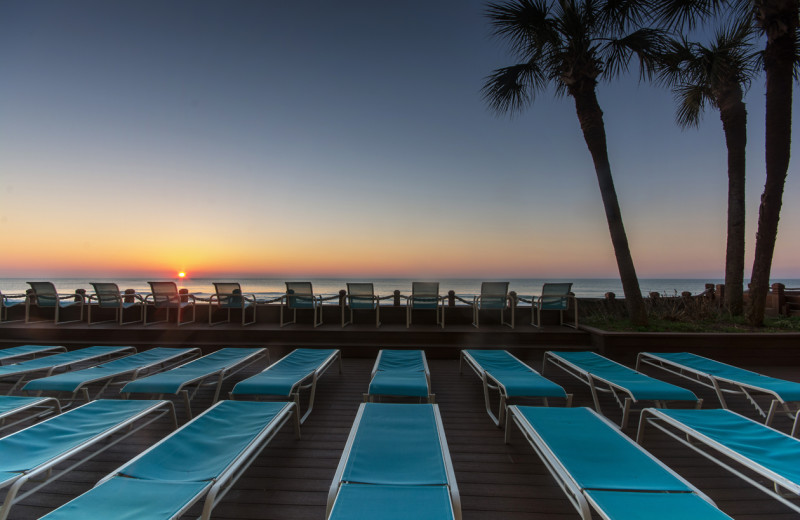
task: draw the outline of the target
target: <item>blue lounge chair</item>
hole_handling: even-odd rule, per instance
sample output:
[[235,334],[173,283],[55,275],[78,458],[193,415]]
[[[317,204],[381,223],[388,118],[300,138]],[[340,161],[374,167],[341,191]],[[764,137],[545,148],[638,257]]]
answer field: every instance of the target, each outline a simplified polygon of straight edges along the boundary
[[[94,294],[89,296],[87,303],[88,311],[87,321],[89,325],[101,323],[116,322],[121,325],[140,322],[144,322],[145,305],[142,296],[136,293],[122,294],[117,284],[105,282],[95,282],[90,284],[94,287]],[[115,313],[115,318],[111,320],[98,321],[92,322],[92,302],[96,300],[98,309],[113,309]],[[124,321],[124,315],[126,310],[135,308],[139,307],[139,315],[138,319],[128,321]]]
[[[10,428],[23,422],[37,419],[47,415],[62,413],[58,399],[50,398],[11,396],[4,395],[0,397],[0,431]],[[6,422],[10,417],[35,408],[45,408],[45,410],[37,414],[33,417],[25,416],[13,422]]]
[[[623,519],[646,518],[650,520],[672,520],[679,518],[714,520],[731,518],[718,510],[708,497],[632,441],[608,420],[588,408],[533,407],[512,405],[508,409],[507,421],[515,423],[583,519],[590,520],[594,509],[604,519]],[[506,443],[510,441],[511,425],[506,426]]]
[[191,400],[201,387],[212,384],[216,387],[212,403],[218,400],[224,380],[265,357],[269,360],[269,355],[266,348],[224,348],[170,370],[132,381],[121,389],[121,393],[127,398],[133,394],[156,395],[160,398],[169,394],[182,396],[186,409],[187,417],[192,418]]
[[[155,348],[82,370],[72,371],[30,381],[22,389],[26,392],[36,392],[37,397],[44,392],[71,393],[71,399],[75,399],[77,393],[81,392],[86,401],[90,401],[89,385],[103,384],[96,392],[95,398],[100,396],[107,387],[112,384],[121,384],[138,378],[143,374],[160,371],[178,363],[192,359],[200,354],[200,350],[196,348]],[[117,381],[120,377],[125,377],[125,381]]]
[[666,401],[694,402],[697,409],[702,406],[702,400],[689,390],[652,378],[592,352],[584,351],[565,351],[561,352],[547,351],[544,356],[542,374],[549,362],[582,381],[590,387],[596,411],[601,412],[598,394],[600,392],[609,393],[623,410],[621,426],[626,428],[633,404],[642,401],[654,401],[658,407],[666,407]]
[[34,358],[38,355],[45,354],[45,355],[60,352],[65,352],[68,350],[63,346],[26,345],[22,345],[15,347],[7,348],[0,350],[0,366],[7,364],[11,361],[21,357],[25,357],[29,356]]
[[[541,311],[558,311],[560,318],[560,324],[575,328],[578,328],[578,317],[577,300],[571,292],[572,283],[544,283],[540,297],[533,297],[531,301],[532,307],[532,318],[531,325],[541,328]],[[564,321],[564,313],[572,307],[575,319],[572,323]]]
[[[798,405],[800,405],[800,383],[774,378],[686,352],[672,353],[653,353],[641,352],[637,358],[637,369],[643,364],[656,367],[714,389],[723,408],[728,409],[725,393],[744,395],[761,416],[765,418],[765,424],[770,425],[779,407],[788,415],[797,414]],[[758,403],[755,396],[759,394],[768,396],[771,400],[769,409],[765,411]],[[794,403],[794,412],[790,408],[789,403]]]
[[43,517],[49,520],[100,518],[112,518],[116,520],[131,520],[179,518],[194,504],[204,499],[201,519],[209,519],[212,510],[283,426],[294,417],[296,436],[299,437],[299,426],[294,403],[220,401],[193,420],[100,481],[94,488]]
[[411,326],[413,310],[434,310],[437,325],[445,326],[443,300],[439,293],[439,282],[412,282],[412,291],[411,295],[407,297],[406,308],[407,328]]
[[283,399],[289,399],[294,401],[300,414],[300,391],[310,388],[310,393],[307,410],[300,419],[301,423],[305,422],[313,407],[318,379],[338,360],[339,371],[340,375],[342,371],[341,360],[341,352],[337,349],[296,349],[260,373],[236,384],[230,394],[231,399],[244,395],[263,397],[276,396]]
[[[209,325],[216,325],[222,323],[231,323],[231,310],[238,310],[241,314],[241,320],[242,326],[250,325],[256,322],[257,300],[254,294],[243,294],[239,283],[235,282],[214,282],[215,294],[210,297],[209,302]],[[212,318],[215,310],[220,310],[227,311],[227,320],[221,320],[213,323]],[[248,322],[246,318],[248,309],[252,309],[252,319]]]
[[[728,410],[720,409],[694,410],[661,410],[648,408],[643,410],[636,442],[643,444],[645,427],[652,425],[676,440],[775,498],[800,514],[800,505],[787,499],[786,490],[796,498],[800,493],[800,441],[766,426]],[[762,479],[753,478],[753,473],[758,474]],[[764,480],[771,482],[771,486],[763,484]]]
[[[316,327],[322,324],[322,296],[314,294],[311,282],[285,282],[286,288],[286,293],[281,297],[280,304],[280,327],[287,325],[296,323],[297,309],[304,309],[312,310],[313,314],[313,326]],[[293,314],[292,321],[284,322],[284,309],[291,310]]]
[[[0,513],[0,520],[6,519],[13,504],[23,499],[90,458],[131,435],[166,414],[171,413],[173,422],[177,427],[173,405],[165,401],[96,400],[0,439],[0,488],[8,488]],[[34,487],[20,494],[21,488],[29,482],[37,482]],[[58,465],[69,460],[71,465],[62,470],[54,470]],[[94,449],[87,455],[82,452],[103,442],[101,449]],[[83,457],[76,463],[75,456]]]
[[[343,328],[347,325],[353,323],[353,314],[355,310],[370,310],[375,311],[375,319],[376,327],[380,327],[380,297],[374,293],[374,287],[373,283],[347,283],[347,294],[345,300],[346,305],[341,306],[341,325]],[[349,307],[349,321],[345,321],[345,307]]]
[[[27,282],[31,287],[31,294],[28,295],[25,302],[25,323],[30,322],[30,309],[33,304],[40,309],[53,309],[54,315],[54,324],[60,324],[77,322],[83,320],[84,303],[85,303],[83,295],[76,293],[64,295],[59,295],[53,283],[49,282]],[[75,306],[76,304],[79,308],[79,320],[59,321],[60,310]]]
[[136,349],[131,346],[93,346],[67,352],[30,360],[6,366],[0,366],[0,382],[7,380],[15,380],[6,394],[10,394],[25,382],[27,376],[37,375],[41,377],[47,377],[59,370],[68,370],[75,364],[94,361],[107,357],[114,357],[119,355],[136,353]]
[[8,313],[9,309],[25,304],[27,299],[27,294],[4,294],[0,291],[0,322],[12,322],[23,321],[22,319],[8,320]]
[[395,398],[411,398],[426,399],[430,403],[434,402],[434,396],[431,392],[430,375],[425,354],[423,350],[385,350],[381,349],[378,355],[371,374],[371,379],[367,395],[368,399],[373,400],[377,396],[389,396]]
[[[169,322],[170,310],[175,309],[177,314],[176,321],[178,326],[194,323],[196,316],[196,299],[194,295],[190,294],[181,294],[174,282],[160,281],[148,282],[151,288],[151,293],[144,298],[143,324],[147,326],[147,305],[154,307],[154,313],[161,309],[165,310],[165,316],[164,320],[148,322],[150,324],[164,323]],[[192,317],[191,321],[183,321],[182,317],[184,312],[187,308],[191,308],[192,312]]]
[[482,282],[480,295],[476,295],[473,300],[472,306],[473,314],[473,326],[479,329],[479,323],[480,311],[499,311],[501,324],[506,325],[514,329],[515,323],[514,309],[511,307],[511,321],[507,323],[504,319],[505,310],[509,307],[509,301],[508,292],[509,282]]
[[428,520],[461,520],[460,498],[438,407],[434,404],[405,404],[361,403],[332,482],[328,497],[326,518],[337,520],[360,518],[379,520],[423,519]]
[[[507,405],[511,399],[534,398],[542,398],[545,405],[548,405],[548,399],[553,397],[565,400],[566,406],[571,406],[572,394],[567,394],[562,387],[545,378],[520,360],[505,350],[471,350],[461,350],[459,366],[459,373],[463,373],[464,362],[476,373],[483,383],[486,410],[493,422],[498,426],[503,426]],[[490,390],[498,390],[500,398],[499,409],[497,416],[491,411],[490,396]]]

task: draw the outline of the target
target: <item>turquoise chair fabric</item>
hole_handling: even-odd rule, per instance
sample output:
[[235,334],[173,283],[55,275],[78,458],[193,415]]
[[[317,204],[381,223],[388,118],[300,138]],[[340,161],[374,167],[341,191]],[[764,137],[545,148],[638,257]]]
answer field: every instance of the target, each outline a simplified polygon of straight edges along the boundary
[[21,407],[26,406],[34,402],[42,400],[42,398],[38,397],[12,396],[0,395],[0,416],[6,413],[11,412]]
[[26,384],[23,390],[30,391],[55,391],[74,392],[82,385],[89,382],[112,378],[118,375],[167,361],[172,358],[188,353],[194,349],[163,348],[159,347],[82,370],[67,372],[53,376],[33,380]]
[[596,490],[590,490],[585,493],[611,518],[618,520],[674,520],[678,519],[695,520],[731,520],[731,518],[698,495],[691,493],[637,493]]
[[426,486],[447,485],[447,476],[432,404],[366,403],[342,478],[343,482],[368,484]]
[[447,486],[401,486],[352,484],[346,483],[341,486],[331,513],[329,520],[348,520],[359,519],[382,520],[445,520],[454,518],[449,492]]
[[540,308],[543,310],[565,310],[568,308],[569,300],[567,297],[572,287],[572,283],[545,283],[542,290]]
[[420,350],[387,350],[381,351],[376,373],[370,383],[368,391],[370,395],[404,396],[415,397],[427,397],[429,393],[428,383],[425,371],[424,352]]
[[680,353],[653,353],[653,355],[715,377],[769,390],[776,393],[785,401],[800,401],[800,383],[788,381],[771,377],[723,363],[690,353],[682,352]]
[[42,370],[57,366],[61,366],[88,360],[93,358],[125,351],[131,347],[100,346],[94,346],[45,357],[34,359],[11,365],[4,366],[0,366],[0,378],[11,375],[37,370]]
[[130,382],[121,389],[121,393],[139,393],[170,394],[176,393],[188,382],[194,381],[213,374],[238,363],[262,349],[254,348],[224,348],[183,365],[177,368]]
[[485,371],[498,381],[502,383],[506,390],[506,394],[510,397],[532,396],[539,397],[566,397],[566,392],[562,387],[545,378],[512,356],[505,350],[471,350],[465,350],[481,367]]
[[289,354],[260,373],[238,383],[232,390],[232,395],[247,395],[251,394],[288,396],[295,385],[318,369],[323,362],[337,351],[333,349],[296,349]]
[[532,426],[565,467],[576,482],[582,489],[629,491],[658,491],[689,492],[694,491],[682,481],[667,471],[630,441],[615,428],[608,424],[587,408],[550,408],[518,406],[519,412]]
[[22,346],[13,347],[0,350],[0,362],[9,359],[34,354],[45,353],[62,347],[58,347],[38,345],[20,345]]
[[382,350],[380,361],[377,370],[380,371],[425,371],[425,365],[423,361],[423,351],[419,350],[387,350]]
[[636,400],[674,400],[697,401],[697,396],[689,390],[655,379],[603,357],[593,352],[583,351],[560,351],[555,353],[559,357],[579,367],[583,370],[620,386],[630,391]]
[[800,440],[789,436],[730,411],[722,409],[686,410],[675,410],[659,409],[659,412],[680,422],[701,434],[800,486]]

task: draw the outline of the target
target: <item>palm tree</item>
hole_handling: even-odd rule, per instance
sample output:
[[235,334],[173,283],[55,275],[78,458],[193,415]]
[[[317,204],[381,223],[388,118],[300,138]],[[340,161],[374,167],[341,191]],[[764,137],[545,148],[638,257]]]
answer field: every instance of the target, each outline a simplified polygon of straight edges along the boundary
[[593,160],[623,288],[627,310],[632,323],[644,326],[647,322],[647,315],[629,247],[609,162],[603,116],[596,94],[598,80],[611,78],[626,70],[633,55],[638,55],[642,72],[652,70],[654,49],[661,40],[661,32],[649,29],[639,29],[626,34],[629,24],[640,20],[645,2],[605,0],[557,0],[550,3],[545,0],[510,0],[504,3],[491,3],[486,13],[492,22],[495,35],[509,40],[513,52],[520,60],[519,64],[495,70],[488,78],[483,88],[484,97],[492,108],[499,113],[519,112],[550,85],[554,85],[557,95],[568,95],[573,98],[584,138]]
[[745,149],[747,137],[746,127],[747,115],[743,95],[755,73],[756,54],[752,50],[752,29],[750,23],[740,22],[717,32],[711,45],[707,47],[699,43],[690,42],[685,39],[671,41],[661,59],[660,79],[672,88],[678,104],[676,120],[682,127],[697,126],[706,103],[719,110],[723,126],[728,154],[728,194],[727,239],[725,270],[725,305],[731,314],[740,316],[743,312],[743,285],[745,250]]
[[683,26],[692,26],[726,9],[742,20],[747,20],[765,36],[767,41],[763,55],[764,69],[766,73],[765,157],[766,167],[766,181],[760,204],[754,261],[752,270],[747,318],[752,325],[759,326],[763,324],[770,273],[777,233],[784,187],[790,158],[792,90],[793,78],[799,62],[800,54],[798,47],[798,18],[800,14],[800,0],[736,0],[654,0],[660,19]]

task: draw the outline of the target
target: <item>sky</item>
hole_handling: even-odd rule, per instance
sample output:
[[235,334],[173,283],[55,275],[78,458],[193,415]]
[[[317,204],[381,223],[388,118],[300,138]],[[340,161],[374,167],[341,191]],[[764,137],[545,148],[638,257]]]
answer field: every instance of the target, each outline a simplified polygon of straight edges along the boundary
[[[495,115],[480,95],[485,78],[495,69],[515,63],[506,45],[492,36],[483,0],[338,1],[176,0],[1,0],[0,11],[0,277],[127,276],[164,275],[276,277],[280,276],[593,278],[618,276],[595,173],[571,100],[544,93],[523,113],[513,117]],[[604,113],[612,171],[637,272],[640,277],[724,278],[727,188],[726,151],[719,114],[708,108],[698,129],[683,130],[676,126],[672,93],[629,76],[598,85],[598,98]],[[752,266],[759,198],[764,186],[764,76],[748,91],[746,278]],[[793,146],[772,272],[773,278],[800,278],[800,150]]]

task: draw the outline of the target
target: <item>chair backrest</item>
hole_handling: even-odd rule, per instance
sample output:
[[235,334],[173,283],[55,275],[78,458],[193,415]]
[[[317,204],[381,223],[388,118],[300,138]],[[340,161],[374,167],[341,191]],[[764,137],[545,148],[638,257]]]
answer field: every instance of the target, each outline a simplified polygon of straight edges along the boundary
[[480,303],[481,307],[485,309],[504,309],[507,303],[509,282],[482,282],[481,286]]
[[285,282],[287,291],[287,303],[290,308],[312,308],[314,303],[314,296],[311,282]]
[[177,285],[173,282],[160,282],[148,282],[151,288],[154,304],[157,308],[159,306],[176,305],[180,300]]
[[241,307],[243,302],[240,284],[236,282],[213,282],[220,306],[225,307]]
[[41,307],[55,307],[58,303],[58,294],[53,283],[49,282],[26,282],[31,286],[36,300],[36,304]]
[[374,293],[374,283],[358,282],[356,283],[347,283],[347,293],[348,302],[351,308],[374,308],[375,304]]
[[437,308],[439,299],[439,282],[412,282],[412,289],[411,302],[413,307],[424,309],[433,309]]
[[571,289],[572,283],[545,283],[542,288],[541,301],[541,308],[545,310],[567,310],[569,303],[568,297]]
[[121,295],[117,284],[104,282],[98,283],[93,282],[92,285],[100,307],[119,307],[121,300]]

